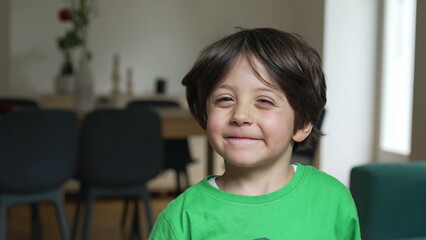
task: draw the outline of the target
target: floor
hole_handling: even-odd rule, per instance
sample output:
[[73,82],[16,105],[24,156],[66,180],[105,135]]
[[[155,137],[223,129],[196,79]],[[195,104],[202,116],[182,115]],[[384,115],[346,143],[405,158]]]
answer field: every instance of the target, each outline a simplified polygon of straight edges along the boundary
[[[128,232],[130,225],[130,215],[124,230],[120,225],[121,214],[124,206],[123,201],[118,199],[101,199],[96,202],[94,211],[91,240],[129,240]],[[15,205],[9,209],[7,220],[7,240],[31,240],[30,207],[27,205]],[[58,224],[53,206],[49,204],[41,204],[40,209],[42,232],[42,240],[59,240],[61,237]],[[155,219],[173,198],[173,196],[167,195],[152,196],[152,205]],[[69,226],[71,226],[72,220],[74,214],[75,204],[75,200],[67,200],[65,206]],[[142,201],[140,204],[142,225],[145,227],[144,215]],[[144,229],[144,239],[147,239],[147,231]]]

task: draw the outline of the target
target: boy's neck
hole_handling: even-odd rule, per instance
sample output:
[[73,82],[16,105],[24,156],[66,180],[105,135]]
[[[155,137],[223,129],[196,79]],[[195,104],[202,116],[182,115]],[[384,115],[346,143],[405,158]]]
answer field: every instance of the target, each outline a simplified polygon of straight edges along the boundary
[[250,196],[256,196],[271,193],[280,189],[288,183],[295,174],[293,167],[287,162],[283,163],[277,164],[268,168],[244,168],[232,166],[226,166],[226,170],[224,174],[216,179],[217,184],[221,190],[234,194]]

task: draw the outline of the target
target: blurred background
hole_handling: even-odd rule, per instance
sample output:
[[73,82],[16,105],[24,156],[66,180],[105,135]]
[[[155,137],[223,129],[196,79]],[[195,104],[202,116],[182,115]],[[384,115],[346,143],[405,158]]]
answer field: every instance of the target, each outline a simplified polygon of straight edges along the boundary
[[[113,55],[119,55],[121,76],[124,80],[128,68],[132,69],[132,90],[134,94],[151,94],[155,92],[157,78],[165,79],[167,93],[184,96],[184,89],[180,83],[182,78],[191,67],[201,49],[208,44],[235,31],[236,26],[247,28],[270,27],[300,34],[322,54],[328,85],[328,103],[323,128],[326,135],[321,142],[318,156],[320,169],[336,177],[347,185],[349,180],[349,171],[353,166],[370,162],[402,162],[426,158],[423,136],[426,132],[425,83],[426,74],[424,64],[426,60],[425,41],[426,2],[411,0],[266,0],[262,1],[250,0],[180,0],[168,1],[146,0],[125,0],[117,1],[99,0],[91,3],[91,14],[87,28],[87,47],[91,53],[90,68],[92,74],[95,94],[109,94],[112,88]],[[64,57],[56,42],[72,26],[57,17],[60,10],[69,7],[71,1],[55,0],[32,1],[28,0],[1,0],[0,5],[0,95],[36,98],[55,93],[55,79],[61,71]],[[192,153],[203,163],[204,149],[197,149],[198,138],[192,141]],[[80,52],[76,50],[70,54],[76,68]],[[203,177],[204,172],[200,172],[192,181],[196,182]],[[126,86],[124,82],[118,87],[125,91]],[[196,167],[191,172],[198,172]],[[217,164],[219,173],[221,165]]]
[[[55,0],[0,0],[0,98],[23,98],[35,100],[42,108],[47,106],[73,108],[76,96],[100,99],[99,106],[113,99],[122,107],[132,99],[147,96],[172,98],[185,105],[185,91],[180,81],[191,67],[203,47],[238,30],[234,27],[252,28],[269,27],[301,34],[322,56],[328,87],[328,101],[322,128],[324,135],[314,156],[314,165],[349,186],[351,170],[356,166],[372,163],[411,163],[426,159],[424,136],[426,132],[426,46],[426,1],[418,0],[229,0]],[[208,159],[213,159],[214,165],[213,173],[220,174],[223,170],[222,160],[215,154],[211,157],[205,136],[201,135],[189,137],[190,156],[194,161],[189,164],[190,185],[194,184],[205,177]],[[118,228],[117,220],[122,212],[122,199],[117,199],[112,207],[106,200],[96,204],[98,209],[95,215],[94,239],[117,239],[124,231]],[[176,189],[173,172],[168,170],[149,182],[148,187],[154,197],[153,210],[155,217],[176,195],[161,195]],[[29,211],[22,207],[8,212],[10,239],[28,239]],[[396,171],[402,171],[412,185],[402,185],[398,196],[413,200],[413,192],[417,193],[422,180],[410,176],[424,176],[421,168],[412,163],[410,170],[395,165]],[[424,205],[424,200],[418,197],[418,202],[404,202],[397,198],[394,205],[383,214],[374,214],[385,220],[394,221],[392,211],[400,209],[404,214],[413,215],[401,206],[413,206],[415,215],[424,220],[424,213],[416,208]],[[51,239],[58,239],[59,233],[52,211],[42,219]],[[383,198],[386,204],[394,195],[394,186],[404,182],[404,178],[391,176],[390,190],[392,196]],[[74,201],[67,201],[65,206],[69,223],[75,207]],[[70,179],[63,189],[76,193],[79,184]],[[372,196],[375,194],[364,194],[366,184],[360,180],[359,194],[353,196]],[[409,217],[398,217],[402,222],[393,227],[386,227],[386,231],[404,225]],[[362,180],[376,177],[367,170],[367,175],[360,175]],[[409,226],[424,226],[415,219]],[[88,111],[95,109],[86,103],[83,110]],[[85,85],[77,85],[85,75]],[[372,173],[382,173],[373,167]],[[53,210],[43,206],[43,212]],[[415,191],[404,194],[404,189]],[[74,200],[76,195],[71,194],[69,199]],[[419,169],[419,175],[411,174]],[[84,9],[79,5],[84,1]]]

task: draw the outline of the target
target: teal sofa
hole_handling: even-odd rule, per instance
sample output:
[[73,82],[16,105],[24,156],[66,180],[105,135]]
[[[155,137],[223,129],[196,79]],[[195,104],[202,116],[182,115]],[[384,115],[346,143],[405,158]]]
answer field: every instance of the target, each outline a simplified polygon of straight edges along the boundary
[[351,170],[350,181],[350,189],[357,207],[360,223],[362,240],[426,240],[426,161],[414,161],[416,162],[391,164],[369,164],[355,167]]

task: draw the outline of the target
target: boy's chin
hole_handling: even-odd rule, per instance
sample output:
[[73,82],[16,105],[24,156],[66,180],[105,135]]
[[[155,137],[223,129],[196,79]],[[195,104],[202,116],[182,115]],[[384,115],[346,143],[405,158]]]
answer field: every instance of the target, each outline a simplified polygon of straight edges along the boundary
[[244,159],[238,158],[240,159],[231,159],[225,160],[225,165],[230,167],[239,168],[245,169],[256,168],[260,167],[266,164],[267,164],[268,161],[267,160],[249,159]]
[[288,164],[290,163],[290,159],[286,160],[284,158],[275,156],[269,157],[258,157],[251,155],[241,155],[237,156],[228,156],[228,158],[224,158],[226,170],[228,170],[231,168],[252,169],[273,167],[277,165],[277,164],[284,163],[284,162]]

